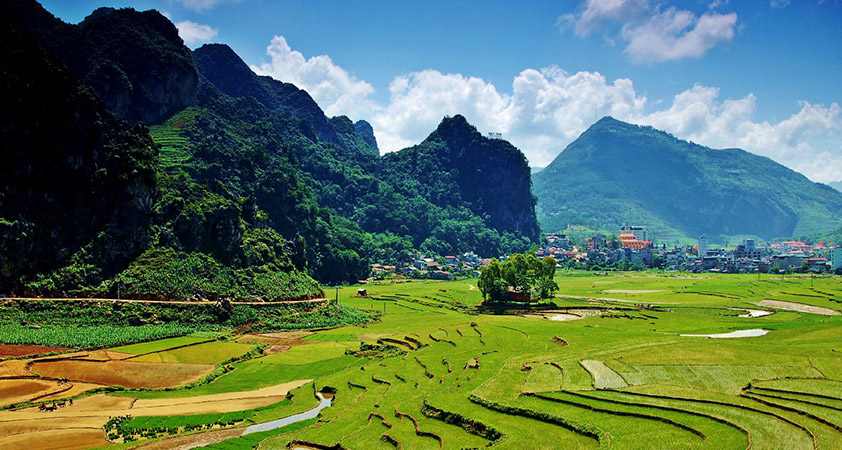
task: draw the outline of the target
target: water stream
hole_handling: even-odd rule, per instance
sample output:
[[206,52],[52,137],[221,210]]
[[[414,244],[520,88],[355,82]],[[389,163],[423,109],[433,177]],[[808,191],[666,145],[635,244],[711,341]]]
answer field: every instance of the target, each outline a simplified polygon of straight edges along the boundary
[[247,435],[253,433],[271,430],[283,427],[295,423],[315,418],[320,412],[324,408],[331,406],[332,400],[326,397],[321,393],[316,393],[316,395],[320,400],[319,404],[315,407],[307,411],[272,421],[253,425],[246,428],[242,435]]

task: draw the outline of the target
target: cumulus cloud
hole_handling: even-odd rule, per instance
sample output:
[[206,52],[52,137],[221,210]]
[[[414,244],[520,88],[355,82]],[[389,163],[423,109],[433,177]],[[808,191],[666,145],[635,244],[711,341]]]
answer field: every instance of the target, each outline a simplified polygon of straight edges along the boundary
[[566,14],[560,17],[558,21],[559,26],[564,27],[572,26],[575,33],[580,36],[585,36],[607,22],[626,20],[639,17],[650,8],[650,0],[587,0],[580,5],[579,12],[575,14]]
[[362,118],[371,120],[381,151],[394,151],[419,143],[435,128],[445,115],[463,114],[481,133],[498,132],[523,151],[533,166],[545,166],[592,124],[607,115],[629,122],[665,130],[680,138],[715,148],[738,147],[773,159],[803,173],[815,181],[829,182],[842,179],[842,107],[838,104],[822,105],[800,102],[797,112],[781,121],[756,121],[757,98],[750,93],[741,98],[721,98],[719,88],[697,84],[662,102],[652,101],[636,91],[632,80],[623,78],[610,80],[598,72],[585,71],[570,73],[556,66],[524,70],[512,79],[512,84],[501,89],[481,78],[429,70],[409,73],[394,78],[389,87],[389,102],[380,106],[371,99],[372,86],[350,75],[326,56],[306,58],[299,52],[292,50],[282,37],[275,37],[268,49],[271,61],[253,69],[306,89],[329,115],[346,114],[354,120]]
[[707,13],[698,18],[691,12],[671,8],[664,12],[654,15],[644,24],[637,26],[626,25],[622,31],[622,36],[628,43],[625,51],[635,63],[650,63],[701,57],[705,53],[719,43],[731,40],[734,36],[737,17],[735,13],[725,14]]
[[784,8],[788,6],[791,2],[791,0],[770,0],[770,5],[771,7],[776,9],[780,8]]
[[211,9],[217,5],[221,3],[228,2],[235,2],[240,0],[177,0],[177,2],[182,4],[186,8],[199,12]]
[[[737,24],[737,13],[724,14],[713,11],[728,4],[726,0],[715,0],[709,6],[709,11],[699,16],[688,10],[682,10],[672,7],[662,10],[659,4],[646,0],[585,0],[580,6],[578,12],[562,15],[557,22],[562,30],[570,28],[579,36],[585,36],[598,29],[608,28],[610,32],[619,26],[618,37],[626,43],[625,52],[634,63],[652,63],[700,57],[716,45],[733,39]],[[617,38],[606,35],[606,41],[616,42]]]
[[213,28],[209,25],[196,23],[188,20],[184,20],[174,24],[178,30],[179,35],[184,41],[187,46],[192,46],[210,41],[218,35],[218,29]]
[[322,55],[306,58],[301,52],[292,50],[283,36],[275,36],[267,48],[268,62],[250,67],[258,74],[271,76],[281,81],[292,83],[307,91],[322,108],[328,116],[343,114],[353,117],[368,116],[379,107],[368,97],[374,93],[374,88],[368,83],[358,79],[334,63],[328,55]]

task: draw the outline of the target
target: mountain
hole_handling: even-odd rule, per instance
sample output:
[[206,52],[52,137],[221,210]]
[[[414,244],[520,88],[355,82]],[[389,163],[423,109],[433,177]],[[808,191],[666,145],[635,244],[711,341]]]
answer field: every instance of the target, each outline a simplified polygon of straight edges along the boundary
[[156,148],[143,125],[133,127],[114,118],[94,93],[84,87],[64,65],[45,51],[35,42],[6,25],[0,28],[0,56],[4,62],[0,84],[0,129],[3,137],[0,144],[0,286],[24,289],[19,280],[70,264],[84,254],[96,255],[99,265],[86,273],[71,274],[82,282],[91,282],[114,273],[111,267],[124,265],[144,248],[148,240],[146,232],[152,217],[151,202],[157,191],[155,172]]
[[534,175],[533,182],[538,201],[538,215],[542,228],[547,231],[563,229],[568,224],[582,224],[594,229],[615,230],[624,224],[649,226],[657,239],[682,238],[694,239],[703,232],[713,237],[749,235],[767,239],[817,233],[842,225],[842,193],[822,184],[812,182],[802,175],[768,159],[739,149],[716,150],[678,139],[667,133],[648,127],[637,126],[606,117],[592,126],[573,142],[545,169]]
[[829,183],[828,184],[829,186],[841,192],[842,192],[842,181],[837,181]]
[[383,158],[386,170],[399,178],[408,178],[438,205],[463,206],[482,219],[490,227],[502,232],[516,233],[536,242],[540,233],[535,214],[535,199],[531,193],[530,169],[523,153],[507,141],[483,137],[462,115],[444,118],[434,132],[418,145],[389,154]]
[[365,142],[375,150],[379,150],[372,126],[367,121],[363,120],[359,120],[354,123],[354,127],[357,133],[362,137]]
[[99,8],[78,25],[67,24],[53,16],[34,0],[2,2],[0,12],[9,24],[35,41],[50,54],[61,60],[85,85],[94,89],[107,108],[119,119],[135,122],[158,123],[185,107],[195,103],[198,76],[190,50],[185,47],[173,23],[156,11],[139,12],[129,8],[123,9]]
[[[287,239],[275,229],[266,226],[267,217],[284,215],[288,228],[314,227],[299,218],[316,217],[314,202],[288,150],[279,151],[282,156],[256,170],[254,160],[263,156],[252,148],[244,150],[250,157],[224,161],[209,155],[196,165],[196,180],[182,168],[187,161],[166,159],[183,156],[159,150],[159,143],[175,136],[156,136],[156,143],[145,124],[130,124],[114,116],[98,90],[84,84],[95,80],[79,77],[62,56],[74,52],[72,48],[56,47],[50,50],[40,44],[54,27],[64,28],[41,9],[31,8],[31,16],[20,16],[20,23],[32,25],[42,19],[46,28],[29,27],[22,30],[6,23],[0,30],[4,45],[0,51],[5,62],[0,80],[0,129],[4,135],[0,152],[0,293],[88,296],[113,295],[120,285],[124,296],[155,296],[185,300],[195,295],[274,300],[321,296],[320,285],[307,275],[304,244],[292,231]],[[136,38],[149,43],[168,39],[171,23],[164,27],[142,28],[144,36],[135,36],[137,30],[125,24],[125,17],[135,17],[136,12],[99,10],[89,20],[116,21],[101,27],[117,33],[111,38]],[[206,129],[201,139],[209,144],[199,150],[241,150],[241,143]],[[159,68],[124,65],[129,80],[141,80],[155,76]],[[225,184],[226,170],[238,169],[253,176],[238,183]],[[162,62],[163,73],[182,65],[179,56]],[[254,142],[252,146],[284,148],[276,136],[273,141]],[[270,180],[259,185],[251,197],[241,195],[262,178]],[[261,202],[275,208],[265,212],[254,203],[257,197],[268,199]],[[191,56],[186,46],[177,53]],[[181,120],[191,107],[175,116]],[[241,120],[256,120],[244,113]]]
[[193,51],[197,66],[202,76],[223,93],[235,98],[252,97],[269,109],[283,112],[290,116],[301,118],[309,123],[322,141],[338,143],[337,133],[330,124],[327,117],[308,93],[292,84],[279,81],[267,76],[257,76],[231,48],[224,44],[206,44]]
[[[534,217],[534,202],[529,195],[529,177],[517,176],[512,178],[517,189],[517,212],[508,217],[494,197],[500,194],[484,185],[488,182],[482,177],[468,178],[484,188],[455,183],[460,177],[448,180],[432,175],[427,169],[457,174],[461,170],[476,172],[480,165],[488,164],[489,173],[514,174],[525,160],[520,151],[504,141],[491,142],[484,138],[461,117],[444,120],[438,130],[414,150],[406,150],[380,158],[372,126],[363,120],[355,122],[344,116],[328,118],[323,123],[324,114],[307,93],[291,84],[256,75],[227,45],[209,44],[195,49],[194,54],[204,85],[219,92],[216,98],[234,97],[243,101],[253,99],[268,111],[250,113],[259,116],[276,114],[285,121],[284,142],[294,153],[294,158],[316,196],[318,205],[359,226],[370,235],[368,239],[355,238],[357,249],[345,248],[364,258],[373,258],[383,262],[396,262],[406,259],[413,248],[439,254],[450,254],[473,250],[485,255],[497,255],[509,249],[524,249],[537,239],[537,223]],[[398,154],[408,154],[419,151],[431,163],[422,170],[406,171]],[[230,117],[222,103],[200,94],[199,105]],[[310,260],[320,261],[319,254],[310,254]],[[301,95],[278,95],[281,90]],[[339,225],[335,217],[332,227]],[[357,258],[349,254],[350,261]]]
[[291,84],[256,75],[229,47],[219,44],[187,50],[171,22],[156,12],[100,8],[78,25],[64,24],[31,0],[0,4],[9,21],[3,29],[5,65],[0,83],[4,100],[0,106],[0,130],[5,131],[0,162],[0,292],[82,296],[113,295],[119,288],[124,296],[141,298],[152,294],[173,300],[217,295],[240,299],[284,300],[322,295],[317,281],[332,284],[355,281],[369,274],[370,262],[406,263],[416,250],[440,255],[474,251],[486,257],[524,250],[539,239],[534,197],[530,193],[529,169],[522,153],[506,141],[485,139],[461,116],[446,118],[423,143],[381,158],[371,124],[343,116],[327,117],[308,93]]

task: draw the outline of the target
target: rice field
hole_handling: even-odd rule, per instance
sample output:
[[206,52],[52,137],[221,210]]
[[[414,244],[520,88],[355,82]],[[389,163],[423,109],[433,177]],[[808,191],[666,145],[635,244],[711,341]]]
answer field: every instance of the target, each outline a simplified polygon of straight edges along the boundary
[[[238,342],[206,341],[212,337],[181,337],[111,349],[135,356],[122,362],[177,367],[187,362],[219,363],[221,359],[252,347],[256,341],[276,350],[228,364],[220,376],[189,388],[125,390],[106,395],[118,402],[181,402],[301,380],[314,380],[295,391],[299,409],[278,402],[276,408],[254,407],[195,416],[175,415],[136,420],[136,428],[175,429],[150,439],[112,446],[116,449],[155,444],[164,449],[168,439],[207,435],[209,449],[341,448],[424,449],[436,448],[695,449],[842,449],[842,317],[842,277],[825,277],[644,273],[619,273],[606,276],[575,272],[558,274],[559,297],[538,307],[561,314],[565,311],[597,311],[575,320],[554,321],[548,313],[497,308],[490,315],[477,309],[483,299],[473,280],[442,282],[419,281],[366,285],[370,297],[356,298],[356,286],[340,289],[341,304],[383,313],[378,322],[311,332],[264,334]],[[322,410],[318,419],[244,437],[211,433],[275,419],[312,406],[314,390],[336,393],[331,407]],[[719,334],[755,329],[767,330],[768,334],[726,339],[685,336]],[[34,362],[29,366],[35,370],[50,363]],[[747,314],[747,310],[771,312],[767,315]],[[5,429],[0,419],[0,443]]]

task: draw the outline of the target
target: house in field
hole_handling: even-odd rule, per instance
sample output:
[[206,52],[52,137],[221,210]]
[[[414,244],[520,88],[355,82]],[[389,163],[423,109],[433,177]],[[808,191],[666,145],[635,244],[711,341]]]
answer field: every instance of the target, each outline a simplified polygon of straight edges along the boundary
[[812,257],[806,259],[809,266],[809,271],[816,273],[823,273],[829,269],[828,259],[824,257]]
[[447,271],[432,271],[428,273],[428,277],[431,279],[438,280],[453,280],[453,274]]
[[528,292],[523,292],[509,287],[503,297],[504,301],[523,302],[531,302],[532,300],[531,293],[527,291]]

